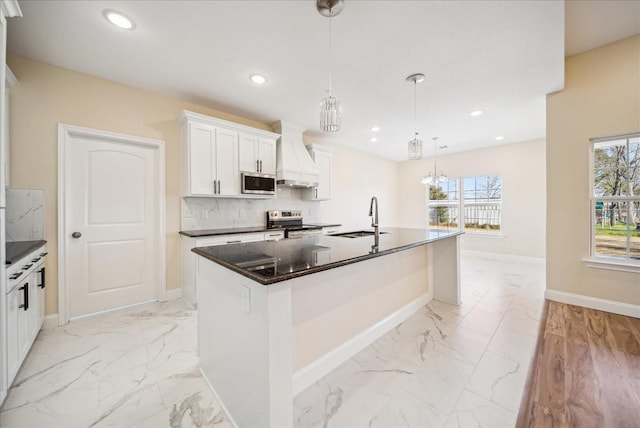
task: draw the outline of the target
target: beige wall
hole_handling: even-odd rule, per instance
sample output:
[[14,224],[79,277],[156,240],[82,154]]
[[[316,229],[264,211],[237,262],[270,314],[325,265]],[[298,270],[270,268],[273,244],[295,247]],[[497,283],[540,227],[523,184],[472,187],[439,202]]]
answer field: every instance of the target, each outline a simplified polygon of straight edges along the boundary
[[[180,129],[176,120],[181,110],[185,109],[272,131],[269,125],[109,81],[16,56],[9,55],[8,64],[20,82],[11,90],[11,187],[45,189],[45,226],[48,251],[46,309],[47,314],[57,313],[57,127],[61,123],[163,140],[166,142],[166,189],[167,289],[179,288],[181,279],[181,250],[178,232],[180,228]],[[367,213],[370,196],[376,194],[381,198],[380,215],[384,226],[396,225],[398,163],[345,148],[334,146],[334,197],[332,201],[318,202],[322,220],[341,222],[347,227],[367,227],[368,221]]]
[[565,90],[547,96],[547,289],[630,304],[640,305],[640,275],[586,267],[581,259],[590,256],[590,209],[589,205],[590,177],[589,167],[590,157],[590,138],[610,136],[640,131],[640,35],[568,58],[565,65]]
[[181,110],[186,109],[261,128],[271,130],[266,124],[232,116],[225,113],[140,90],[88,75],[74,72],[24,58],[10,55],[7,63],[20,82],[12,89],[10,102],[11,187],[36,188],[45,190],[45,238],[48,242],[46,314],[57,313],[57,124],[62,123],[163,140],[166,142],[166,201],[167,289],[179,287],[181,274],[180,243],[177,233],[180,226],[180,129],[176,120]]
[[[503,182],[502,237],[465,234],[461,240],[461,248],[465,250],[488,252],[540,258],[545,258],[545,191],[546,187],[545,172],[545,140],[509,144],[447,155],[438,154],[438,170],[443,170],[449,178],[485,175],[501,175]],[[426,199],[425,187],[420,181],[429,170],[433,170],[433,158],[428,158],[420,161],[407,161],[401,164],[400,185],[402,189],[402,195],[400,203],[403,208],[400,216],[402,224],[407,227],[426,227]]]
[[[319,202],[319,218],[326,222],[336,222],[342,224],[342,230],[353,230],[365,228],[370,228],[371,220],[368,213],[372,196],[377,196],[379,203],[379,217],[380,227],[402,227],[399,217],[400,205],[399,163],[359,151],[335,145],[323,143],[333,149],[332,200]],[[321,140],[313,139],[307,140],[322,144]]]

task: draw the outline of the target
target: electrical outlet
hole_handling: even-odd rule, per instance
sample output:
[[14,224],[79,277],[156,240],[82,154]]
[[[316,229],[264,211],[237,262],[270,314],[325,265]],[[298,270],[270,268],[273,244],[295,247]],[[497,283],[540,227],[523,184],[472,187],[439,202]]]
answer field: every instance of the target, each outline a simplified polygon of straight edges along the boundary
[[242,286],[242,307],[243,311],[247,314],[251,314],[251,293],[250,289],[246,286]]
[[239,212],[239,218],[246,218],[246,210],[242,209],[240,209]]
[[201,218],[204,219],[208,219],[209,213],[207,209],[202,209],[201,212]]
[[191,210],[188,206],[184,206],[183,213],[183,217],[188,218],[190,218],[194,216],[192,211]]

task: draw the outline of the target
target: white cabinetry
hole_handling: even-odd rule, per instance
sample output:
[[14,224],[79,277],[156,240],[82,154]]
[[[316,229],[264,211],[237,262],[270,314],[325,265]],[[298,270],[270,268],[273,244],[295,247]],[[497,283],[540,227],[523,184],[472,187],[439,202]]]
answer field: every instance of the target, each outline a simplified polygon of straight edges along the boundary
[[276,141],[279,136],[274,133],[187,111],[183,111],[179,119],[182,129],[183,197],[192,197],[254,198],[257,196],[241,194],[240,172],[258,172],[275,174],[276,164]]
[[239,167],[240,171],[250,173],[259,173],[276,175],[276,140],[262,137],[255,135],[241,133],[239,136]]
[[7,361],[7,386],[10,386],[42,326],[44,319],[44,262],[45,248],[41,247],[17,262],[18,268],[9,272],[10,278],[15,277],[16,281],[10,283],[6,301],[7,327],[6,353]]
[[303,189],[303,198],[307,200],[330,200],[332,195],[332,157],[333,155],[331,149],[317,144],[311,144],[306,146],[306,147],[310,154],[318,171],[318,186],[308,189]]
[[322,228],[322,233],[325,235],[329,235],[337,233],[340,231],[340,226],[326,226]]
[[[183,265],[182,270],[182,297],[186,300],[188,304],[195,308],[197,305],[197,288],[196,284],[197,262],[197,255],[190,250],[196,247],[201,247],[223,245],[241,243],[261,241],[265,240],[268,234],[264,232],[257,232],[253,233],[247,233],[220,235],[194,238],[182,235],[182,261]],[[284,237],[283,232],[275,232],[280,234]],[[269,239],[278,239],[271,236]]]
[[184,196],[233,196],[240,194],[240,178],[236,167],[238,158],[237,133],[220,128],[216,128],[212,125],[189,121],[183,129],[183,146],[186,176],[183,181],[184,188],[183,192]]

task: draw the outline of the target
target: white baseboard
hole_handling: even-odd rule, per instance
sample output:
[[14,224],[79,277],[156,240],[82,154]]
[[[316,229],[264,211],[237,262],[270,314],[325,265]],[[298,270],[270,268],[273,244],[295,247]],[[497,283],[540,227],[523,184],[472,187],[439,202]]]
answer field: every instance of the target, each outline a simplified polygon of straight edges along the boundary
[[59,320],[57,312],[56,314],[51,314],[46,316],[44,320],[43,324],[41,328],[43,330],[54,328],[59,326]]
[[461,256],[466,256],[464,255],[482,257],[487,259],[517,262],[529,262],[540,263],[544,264],[546,260],[542,258],[527,256],[521,256],[509,254],[498,253],[477,251],[469,250],[465,250],[461,249],[460,252]]
[[640,306],[587,296],[548,289],[545,292],[545,298],[549,300],[555,301],[567,304],[575,305],[631,317],[640,318]]
[[166,293],[166,298],[167,300],[171,300],[178,299],[182,297],[182,290],[181,288],[177,288],[175,289],[167,290]]
[[323,377],[363,349],[407,319],[419,310],[432,299],[433,293],[425,293],[408,304],[383,319],[354,337],[293,374],[292,387],[292,392],[294,397],[301,392]]

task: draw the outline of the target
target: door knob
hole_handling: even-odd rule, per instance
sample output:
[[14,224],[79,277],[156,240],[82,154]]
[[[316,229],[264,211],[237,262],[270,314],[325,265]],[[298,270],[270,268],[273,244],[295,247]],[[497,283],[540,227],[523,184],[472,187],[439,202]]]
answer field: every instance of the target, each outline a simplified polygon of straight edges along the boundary
[[83,235],[79,232],[73,232],[71,236],[76,239],[80,238]]

